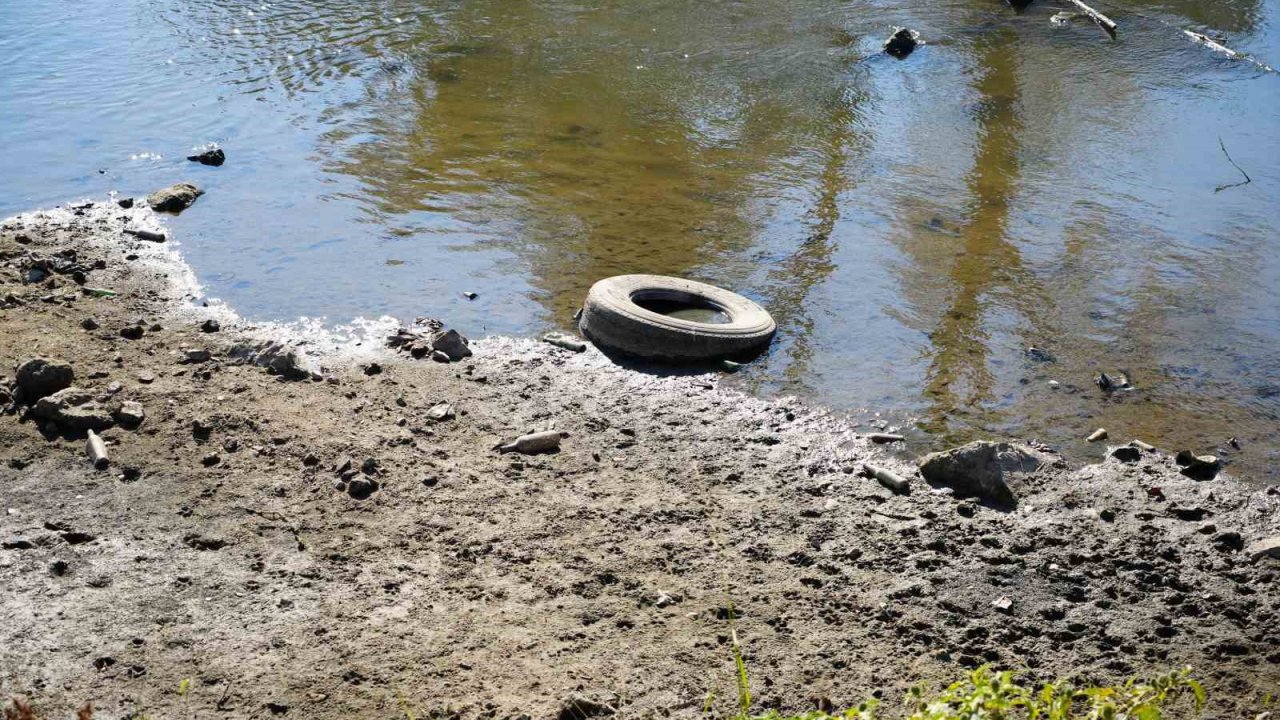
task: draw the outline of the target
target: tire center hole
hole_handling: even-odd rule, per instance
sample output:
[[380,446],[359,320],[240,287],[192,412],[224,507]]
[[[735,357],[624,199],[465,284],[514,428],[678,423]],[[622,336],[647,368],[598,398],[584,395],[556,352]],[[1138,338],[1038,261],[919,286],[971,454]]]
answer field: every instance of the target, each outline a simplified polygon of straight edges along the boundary
[[727,324],[733,321],[731,316],[721,307],[704,297],[690,293],[670,290],[645,290],[633,294],[630,299],[634,304],[648,311],[676,319],[705,324]]

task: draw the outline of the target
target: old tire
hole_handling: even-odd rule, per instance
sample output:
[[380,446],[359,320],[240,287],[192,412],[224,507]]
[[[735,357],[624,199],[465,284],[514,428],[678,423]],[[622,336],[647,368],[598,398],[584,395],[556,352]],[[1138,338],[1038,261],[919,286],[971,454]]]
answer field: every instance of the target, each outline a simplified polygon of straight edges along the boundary
[[[640,358],[678,362],[700,361],[749,356],[762,350],[773,337],[777,326],[770,315],[755,302],[727,290],[695,281],[655,275],[622,275],[598,281],[592,286],[584,303],[579,325],[581,332],[600,347]],[[664,302],[715,311],[726,321],[718,323],[693,321],[659,313],[636,303]]]

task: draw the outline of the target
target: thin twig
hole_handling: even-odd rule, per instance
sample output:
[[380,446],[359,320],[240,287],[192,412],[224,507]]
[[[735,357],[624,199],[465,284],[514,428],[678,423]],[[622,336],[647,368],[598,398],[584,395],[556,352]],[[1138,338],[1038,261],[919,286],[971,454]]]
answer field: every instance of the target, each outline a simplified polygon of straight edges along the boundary
[[1215,193],[1219,192],[1223,190],[1240,186],[1251,183],[1251,178],[1231,157],[1226,149],[1221,137],[1219,137],[1219,144],[1223,154],[1226,158],[1243,176],[1244,180],[1239,182],[1220,185],[1215,188]]

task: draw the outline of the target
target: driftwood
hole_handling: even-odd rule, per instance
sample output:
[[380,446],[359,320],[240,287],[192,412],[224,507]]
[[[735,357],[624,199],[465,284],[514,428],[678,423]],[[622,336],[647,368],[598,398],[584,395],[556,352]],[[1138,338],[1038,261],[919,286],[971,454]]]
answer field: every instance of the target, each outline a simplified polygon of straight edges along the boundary
[[1265,71],[1275,73],[1275,69],[1245,54],[1239,52],[1219,43],[1206,35],[1188,30],[1183,30],[1184,35],[1196,43],[1233,59],[1245,61],[1253,64]]
[[1117,24],[1106,16],[1087,5],[1080,0],[1068,0],[1082,12],[1087,15],[1102,28],[1107,31],[1112,38],[1116,37]]
[[1251,178],[1231,157],[1227,151],[1221,137],[1219,137],[1219,142],[1221,150],[1226,158],[1243,176],[1245,180],[1234,183],[1222,184],[1215,188],[1215,193],[1227,189],[1251,183]]

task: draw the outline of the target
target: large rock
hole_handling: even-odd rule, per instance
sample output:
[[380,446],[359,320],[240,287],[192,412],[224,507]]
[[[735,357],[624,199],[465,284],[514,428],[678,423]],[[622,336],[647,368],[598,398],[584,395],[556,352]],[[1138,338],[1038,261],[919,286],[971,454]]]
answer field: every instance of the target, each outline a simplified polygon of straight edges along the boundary
[[984,441],[976,441],[960,447],[927,455],[919,463],[921,474],[927,482],[953,488],[958,495],[977,497],[996,504],[1009,505],[1016,503],[1016,497],[1008,482],[1011,476],[1033,472],[1048,461],[1041,453],[1024,446]]
[[31,411],[37,417],[52,421],[65,428],[75,430],[101,429],[111,426],[114,421],[110,412],[102,405],[95,401],[92,392],[73,387],[69,387],[39,400]]
[[149,206],[154,210],[166,212],[178,213],[192,205],[203,192],[195,185],[188,183],[179,183],[172,186],[153,192],[147,199]]
[[435,334],[432,338],[431,346],[433,351],[442,352],[448,356],[450,360],[455,362],[472,355],[467,339],[454,330],[450,329]]
[[15,399],[21,402],[32,403],[42,398],[71,386],[74,380],[74,372],[70,364],[44,358],[32,358],[21,363],[16,370]]
[[1256,562],[1265,558],[1280,558],[1280,536],[1275,536],[1256,541],[1248,545],[1245,550],[1252,560]]

